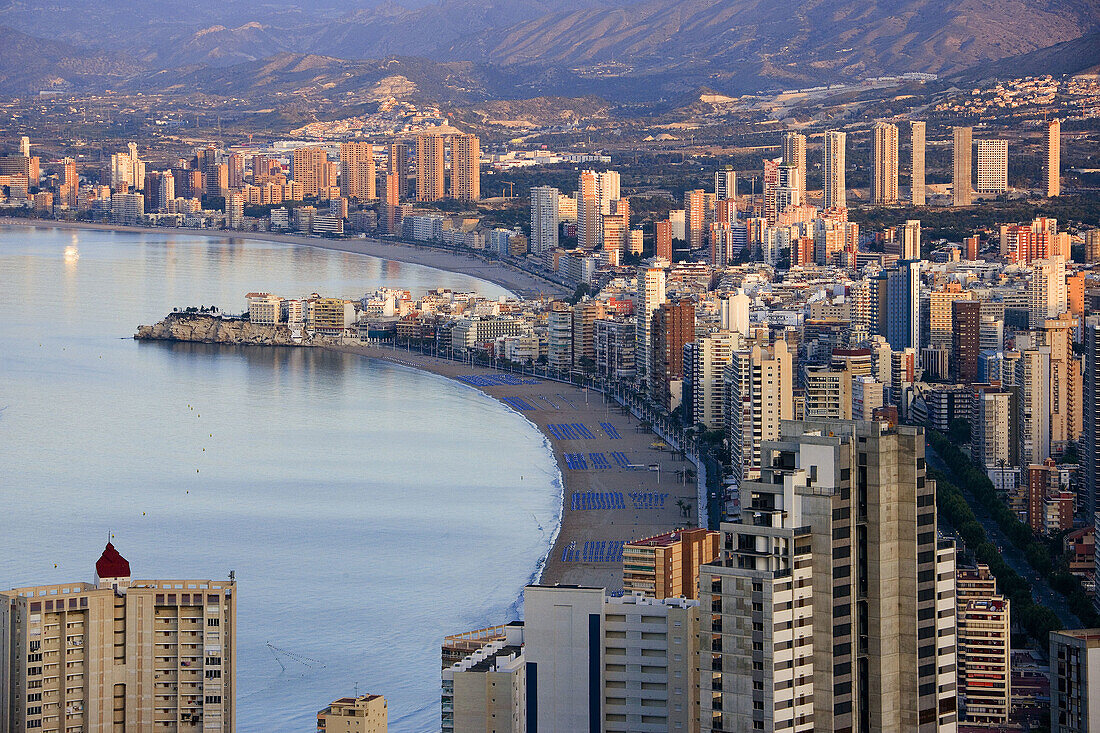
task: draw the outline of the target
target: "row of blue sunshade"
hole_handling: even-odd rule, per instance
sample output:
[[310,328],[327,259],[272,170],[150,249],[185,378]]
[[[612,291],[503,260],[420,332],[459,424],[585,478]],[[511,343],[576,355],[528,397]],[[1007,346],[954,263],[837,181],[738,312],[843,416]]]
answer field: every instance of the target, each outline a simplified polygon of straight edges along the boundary
[[[598,492],[586,491],[571,493],[571,510],[627,509],[622,492]],[[666,499],[671,495],[667,493],[643,492],[629,492],[627,495],[631,500],[634,509],[651,509],[664,508]]]
[[585,541],[582,549],[577,547],[577,542],[572,542],[564,548],[562,555],[562,562],[622,562],[623,548],[627,541],[608,541]]
[[[608,469],[613,468],[611,464],[603,453],[589,453],[587,460],[584,453],[564,453],[564,458],[568,469],[579,470],[588,470],[588,460],[591,461],[593,469]],[[610,453],[611,457],[619,468],[628,468],[630,464],[624,453],[616,451]]]
[[475,387],[534,385],[541,383],[537,379],[522,377],[510,374],[492,374],[488,375],[469,375],[456,377],[458,380]]
[[548,424],[547,428],[556,439],[563,440],[594,439],[597,438],[584,424]]

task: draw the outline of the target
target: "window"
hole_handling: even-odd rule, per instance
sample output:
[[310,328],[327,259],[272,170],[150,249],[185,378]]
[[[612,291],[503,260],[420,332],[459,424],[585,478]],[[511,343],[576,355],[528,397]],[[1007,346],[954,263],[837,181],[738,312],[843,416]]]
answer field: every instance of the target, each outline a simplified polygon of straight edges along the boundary
[[204,700],[205,704],[220,704],[222,699],[220,695],[206,695]]
[[220,626],[220,618],[207,618],[207,626],[211,627],[215,627]]

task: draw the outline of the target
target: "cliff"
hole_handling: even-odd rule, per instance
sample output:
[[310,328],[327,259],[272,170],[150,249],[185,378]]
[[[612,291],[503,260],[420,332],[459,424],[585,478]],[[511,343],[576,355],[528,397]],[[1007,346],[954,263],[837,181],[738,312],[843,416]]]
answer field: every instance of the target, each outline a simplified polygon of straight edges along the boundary
[[174,312],[156,324],[139,326],[134,338],[140,340],[158,340],[246,345],[291,346],[312,345],[309,340],[294,339],[287,325],[263,325],[240,319],[227,319],[212,314]]

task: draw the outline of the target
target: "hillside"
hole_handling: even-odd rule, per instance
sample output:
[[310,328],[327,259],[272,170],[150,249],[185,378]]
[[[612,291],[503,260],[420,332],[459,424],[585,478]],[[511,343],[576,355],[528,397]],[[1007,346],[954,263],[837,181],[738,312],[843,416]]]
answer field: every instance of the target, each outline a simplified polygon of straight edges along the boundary
[[[256,65],[286,53],[368,64],[343,71],[373,74],[370,65],[397,59],[419,68],[418,88],[454,89],[462,97],[598,96],[621,100],[671,99],[704,85],[722,93],[738,93],[769,86],[810,85],[909,72],[955,75],[1026,55],[1019,69],[1064,65],[1064,55],[1041,50],[1063,43],[1082,59],[1096,48],[1094,33],[1100,31],[1100,4],[1092,0],[807,0],[794,7],[784,0],[531,0],[445,0],[413,6],[332,0],[303,9],[284,0],[255,5],[238,0],[201,0],[186,14],[153,14],[138,0],[89,5],[71,0],[25,0],[0,11],[0,21],[22,33],[58,39],[40,42],[48,49],[59,44],[58,53],[44,53],[24,40],[0,54],[0,92],[28,87],[28,80],[14,81],[17,70],[31,68],[66,79],[63,64],[99,68],[103,77],[130,73],[138,86],[162,86],[166,76],[224,87],[262,88],[264,80],[250,80]],[[96,74],[70,72],[76,83],[94,83]],[[219,67],[243,76],[235,83],[218,78]],[[141,80],[140,69],[161,73],[152,81]],[[196,77],[194,67],[207,69]]]

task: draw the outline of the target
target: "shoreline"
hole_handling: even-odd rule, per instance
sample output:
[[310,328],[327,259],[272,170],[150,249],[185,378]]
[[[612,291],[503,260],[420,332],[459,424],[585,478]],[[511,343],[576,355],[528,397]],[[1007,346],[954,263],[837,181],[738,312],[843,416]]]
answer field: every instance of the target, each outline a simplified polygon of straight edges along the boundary
[[32,228],[79,229],[131,233],[159,233],[193,235],[224,239],[248,239],[310,247],[363,255],[379,259],[406,263],[469,276],[494,284],[520,297],[556,296],[570,295],[562,287],[497,261],[486,261],[472,255],[402,243],[392,243],[370,238],[362,239],[332,239],[267,232],[239,232],[227,230],[192,229],[180,227],[148,227],[98,223],[0,217],[0,225],[20,226]]
[[[381,345],[324,345],[320,348],[353,354],[431,373],[477,390],[517,412],[540,432],[559,469],[561,504],[558,527],[546,556],[535,569],[537,582],[548,584],[560,583],[603,587],[612,593],[622,588],[621,544],[686,527],[696,516],[697,491],[693,480],[682,481],[676,471],[693,467],[690,462],[675,456],[660,439],[614,401],[605,402],[604,395],[567,384],[514,375]],[[589,435],[566,437],[557,425],[583,425]],[[531,384],[496,383],[499,376],[516,377]],[[645,469],[659,464],[659,471]]]

